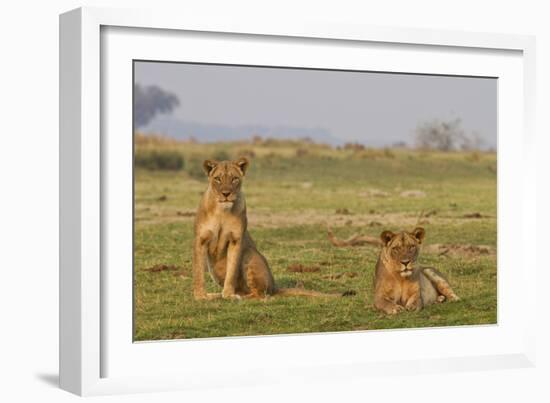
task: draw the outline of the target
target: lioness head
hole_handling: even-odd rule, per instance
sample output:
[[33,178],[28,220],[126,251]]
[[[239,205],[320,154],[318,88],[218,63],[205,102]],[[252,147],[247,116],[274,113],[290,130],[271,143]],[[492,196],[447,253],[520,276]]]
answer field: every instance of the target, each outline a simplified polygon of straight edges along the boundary
[[425,236],[425,229],[418,227],[411,232],[404,231],[399,233],[394,233],[390,231],[383,231],[380,236],[383,246],[382,255],[389,269],[398,272],[403,277],[409,277],[413,272],[415,263],[419,253],[420,246]]
[[238,197],[241,187],[242,181],[249,164],[248,158],[242,157],[234,161],[221,161],[205,160],[203,164],[203,168],[208,177],[210,187],[216,198],[218,203],[222,203],[225,207],[231,207]]

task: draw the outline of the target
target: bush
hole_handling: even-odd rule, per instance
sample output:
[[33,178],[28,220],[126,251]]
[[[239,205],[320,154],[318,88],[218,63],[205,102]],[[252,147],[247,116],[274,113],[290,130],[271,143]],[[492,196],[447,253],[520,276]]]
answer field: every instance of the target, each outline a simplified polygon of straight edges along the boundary
[[380,159],[395,159],[395,153],[391,149],[387,148],[381,149],[369,148],[365,148],[359,151],[355,151],[352,158],[365,159],[373,159],[371,160]]
[[231,160],[231,158],[229,154],[225,151],[223,150],[219,150],[214,153],[213,154],[211,159],[213,159],[217,161],[222,161]]
[[383,152],[384,156],[384,157],[388,158],[393,159],[395,158],[395,154],[392,150],[388,148],[384,148]]
[[175,151],[145,150],[136,151],[134,162],[136,167],[152,170],[179,170],[184,168],[184,159],[182,155]]
[[348,143],[350,142],[346,143],[345,144],[343,147],[344,150],[351,150],[355,152],[365,150],[365,146],[361,144],[356,142],[354,143]]
[[462,127],[461,118],[448,121],[442,121],[436,120],[424,122],[417,127],[416,132],[416,144],[419,149],[430,149],[442,151],[447,151],[462,150],[466,151],[473,150],[479,150],[483,149],[484,141],[478,132],[474,132],[468,135]]
[[308,150],[305,148],[300,147],[296,149],[296,157],[300,158],[305,156],[308,155]]
[[256,157],[256,153],[251,149],[241,149],[237,151],[235,155],[242,157],[254,158]]
[[467,155],[466,159],[469,161],[474,162],[478,162],[481,160],[481,156],[480,152],[476,151],[474,151]]
[[206,175],[203,169],[203,159],[196,157],[194,157],[190,159],[187,167],[186,170],[189,176],[194,179],[201,180],[206,178]]

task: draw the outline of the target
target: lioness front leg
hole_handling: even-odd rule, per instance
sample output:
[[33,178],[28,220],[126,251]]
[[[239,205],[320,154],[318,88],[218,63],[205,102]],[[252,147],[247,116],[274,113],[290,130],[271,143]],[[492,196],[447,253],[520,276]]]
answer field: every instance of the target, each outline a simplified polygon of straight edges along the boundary
[[240,298],[235,293],[235,289],[237,284],[239,267],[241,262],[242,242],[241,237],[232,236],[232,238],[229,243],[227,253],[226,274],[222,294],[222,298]]
[[412,294],[408,299],[405,305],[405,309],[406,309],[410,311],[418,311],[422,309],[423,305],[420,290],[419,291]]
[[392,315],[396,314],[400,312],[404,309],[404,307],[387,298],[381,297],[375,299],[375,307],[379,310],[383,311],[387,314]]
[[195,299],[209,299],[209,296],[205,293],[204,276],[207,266],[207,244],[213,235],[211,231],[208,231],[201,235],[197,235],[195,238],[193,248],[193,294]]

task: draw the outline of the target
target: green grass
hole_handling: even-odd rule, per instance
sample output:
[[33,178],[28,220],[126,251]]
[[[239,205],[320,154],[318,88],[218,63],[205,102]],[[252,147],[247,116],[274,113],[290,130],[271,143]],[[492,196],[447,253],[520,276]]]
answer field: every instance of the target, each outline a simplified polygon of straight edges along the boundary
[[[358,232],[376,237],[384,229],[412,229],[418,221],[427,230],[426,243],[466,244],[496,246],[496,158],[494,154],[481,154],[472,159],[470,153],[430,153],[400,150],[389,152],[357,153],[307,145],[307,155],[295,158],[296,143],[259,144],[255,145],[240,143],[203,145],[170,143],[165,146],[185,157],[185,170],[175,171],[135,170],[135,340],[143,340],[378,329],[496,323],[496,258],[494,254],[475,256],[442,256],[422,252],[419,263],[436,266],[445,273],[462,301],[431,306],[419,312],[408,312],[389,317],[372,308],[373,272],[378,252],[375,247],[335,248],[327,241],[326,230],[329,225],[338,237],[346,237]],[[306,288],[328,292],[355,290],[356,296],[334,299],[292,297],[237,301],[193,301],[191,287],[192,215],[206,186],[206,179],[197,174],[197,167],[187,161],[200,161],[222,151],[233,157],[245,152],[255,154],[244,185],[249,215],[249,230],[259,249],[267,258],[279,287],[302,285]],[[293,263],[320,265],[321,271],[314,273],[291,273],[286,268]],[[157,264],[176,265],[177,271],[146,271]],[[425,197],[410,198],[400,197],[401,191],[424,191]],[[328,278],[331,274],[357,272],[357,277]],[[206,276],[209,292],[220,291],[210,278]],[[463,218],[466,213],[480,212],[484,218]],[[336,209],[349,209],[350,215],[335,214]],[[386,193],[386,197],[372,196],[372,190]]]

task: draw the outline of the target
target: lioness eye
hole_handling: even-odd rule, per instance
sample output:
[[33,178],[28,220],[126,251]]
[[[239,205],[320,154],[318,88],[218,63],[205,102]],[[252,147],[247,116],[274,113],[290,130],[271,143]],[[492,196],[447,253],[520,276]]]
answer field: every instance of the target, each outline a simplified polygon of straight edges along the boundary
[[216,182],[221,183],[221,178],[220,177],[216,177],[214,178]]
[[239,181],[239,179],[237,178],[233,178],[232,182],[234,183],[238,183]]

